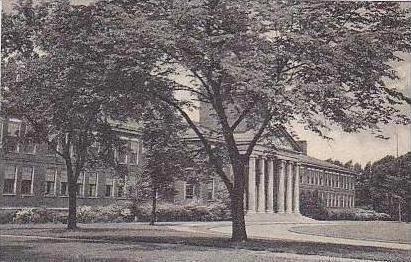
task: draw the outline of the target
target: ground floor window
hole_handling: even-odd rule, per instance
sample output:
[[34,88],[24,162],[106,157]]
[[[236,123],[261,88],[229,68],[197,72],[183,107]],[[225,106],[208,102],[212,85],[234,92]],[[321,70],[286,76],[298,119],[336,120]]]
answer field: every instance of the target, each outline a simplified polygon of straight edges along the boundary
[[60,195],[65,196],[69,195],[68,194],[68,186],[67,173],[64,171],[63,170],[61,174],[60,191]]
[[3,189],[3,194],[14,194],[16,193],[17,167],[15,166],[7,166],[5,169],[5,175]]
[[32,195],[33,193],[33,184],[34,172],[34,168],[32,167],[23,167],[22,170],[21,192],[22,195]]
[[215,198],[215,183],[214,179],[210,179],[207,184],[207,199],[210,200],[214,200]]
[[77,196],[83,196],[84,194],[84,173],[80,173],[78,178],[77,180],[76,189],[77,193]]
[[88,195],[91,197],[96,197],[97,195],[97,188],[98,174],[96,173],[90,173],[89,176],[89,190]]
[[114,192],[113,191],[113,179],[109,177],[106,177],[105,182],[106,186],[105,184],[105,197],[112,197]]
[[186,181],[185,186],[185,199],[193,199],[194,197],[194,189],[195,187],[193,183],[187,183]]
[[45,195],[55,195],[55,187],[56,173],[56,169],[52,168],[46,170],[45,185]]

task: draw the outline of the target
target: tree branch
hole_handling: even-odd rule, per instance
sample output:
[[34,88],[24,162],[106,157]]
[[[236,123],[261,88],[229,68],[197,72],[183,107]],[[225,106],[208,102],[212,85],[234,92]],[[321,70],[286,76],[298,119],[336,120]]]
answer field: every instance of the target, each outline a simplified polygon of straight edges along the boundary
[[238,127],[238,126],[244,119],[251,110],[256,105],[257,101],[258,100],[253,100],[253,102],[248,105],[246,109],[243,110],[240,115],[230,128],[232,132],[233,131]]
[[183,117],[186,121],[190,127],[196,134],[197,136],[203,144],[212,164],[216,167],[216,170],[218,174],[222,179],[226,185],[229,192],[231,193],[233,190],[233,184],[232,182],[225,173],[223,169],[223,167],[218,159],[213,152],[210,144],[206,137],[204,135],[192,120],[188,114],[175,102],[163,97],[157,94],[157,98],[162,101],[170,105],[176,109]]
[[261,137],[267,126],[271,120],[273,116],[274,115],[270,112],[268,112],[268,114],[264,120],[258,131],[251,141],[250,142],[249,146],[247,148],[245,156],[248,157],[250,156],[256,144]]

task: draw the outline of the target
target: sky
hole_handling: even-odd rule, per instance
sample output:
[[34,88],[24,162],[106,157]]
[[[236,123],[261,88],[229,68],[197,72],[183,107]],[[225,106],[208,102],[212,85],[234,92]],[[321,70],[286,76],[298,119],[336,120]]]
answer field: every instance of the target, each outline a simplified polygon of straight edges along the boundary
[[[364,165],[370,161],[375,161],[387,155],[396,155],[398,149],[398,154],[401,155],[411,151],[411,125],[403,126],[388,125],[383,127],[384,135],[391,138],[387,140],[378,139],[367,131],[359,133],[347,133],[337,130],[333,130],[327,135],[333,138],[333,140],[325,140],[312,133],[306,131],[301,127],[294,128],[294,132],[297,134],[299,139],[308,141],[308,154],[319,159],[326,159],[330,158],[337,159],[344,162],[351,160],[358,162]],[[411,97],[411,54],[403,55],[404,61],[392,65],[397,71],[400,77],[400,80],[388,83],[391,87],[396,88]],[[2,0],[3,8],[8,9],[15,0]],[[94,0],[71,0],[75,4],[85,4]],[[409,105],[406,109],[408,113],[411,112]],[[403,4],[411,7],[411,2]],[[196,112],[192,113],[194,118],[197,117]]]

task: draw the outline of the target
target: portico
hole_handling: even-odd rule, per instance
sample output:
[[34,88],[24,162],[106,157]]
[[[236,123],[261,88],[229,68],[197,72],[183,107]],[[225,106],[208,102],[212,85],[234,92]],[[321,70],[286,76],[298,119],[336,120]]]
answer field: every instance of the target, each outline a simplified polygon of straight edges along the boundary
[[274,157],[252,155],[249,159],[248,177],[246,191],[246,204],[247,214],[260,213],[274,213],[299,214],[299,208],[300,202],[299,193],[299,185],[300,181],[299,174],[300,165],[297,160],[285,159]]

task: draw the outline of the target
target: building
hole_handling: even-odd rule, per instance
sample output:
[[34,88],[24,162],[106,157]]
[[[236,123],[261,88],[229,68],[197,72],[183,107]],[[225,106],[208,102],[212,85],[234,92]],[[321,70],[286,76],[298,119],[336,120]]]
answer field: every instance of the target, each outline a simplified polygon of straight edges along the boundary
[[[257,144],[249,161],[245,197],[245,208],[248,214],[259,213],[276,213],[299,214],[300,199],[309,196],[314,196],[321,200],[326,207],[343,208],[355,207],[355,173],[347,169],[307,156],[307,143],[302,141],[295,141],[284,129],[279,129],[273,137],[271,146]],[[39,207],[43,206],[53,208],[66,208],[68,204],[67,179],[64,162],[60,158],[48,151],[46,146],[27,142],[22,143],[18,138],[24,136],[28,129],[25,123],[16,119],[9,119],[1,121],[1,136],[2,146],[0,154],[0,208]],[[127,181],[115,177],[111,171],[103,170],[82,173],[78,180],[78,205],[105,205],[127,199]],[[215,200],[218,196],[218,191],[224,190],[224,185],[216,178],[211,177],[207,182],[179,181],[175,182],[175,188],[178,193],[168,200],[176,202],[193,202],[202,203]],[[120,134],[121,138],[127,141],[129,150],[125,152],[117,152],[118,161],[128,167],[131,172],[137,169],[143,160],[143,152],[142,143],[139,138],[138,128],[129,126],[117,130]],[[237,141],[245,146],[250,138],[250,134],[246,132],[238,133]]]
[[[68,204],[68,185],[64,161],[48,149],[46,145],[30,143],[30,141],[20,142],[29,129],[25,122],[17,119],[2,119],[0,129],[1,133],[0,168],[0,208],[42,207],[59,208],[66,208]],[[114,175],[113,170],[97,170],[93,172],[82,172],[77,182],[78,205],[107,205],[119,200],[127,200],[126,181]],[[137,131],[131,127],[117,130],[122,138],[127,140],[128,152],[117,152],[118,162],[127,166],[130,172],[135,171],[142,160],[142,145]]]

